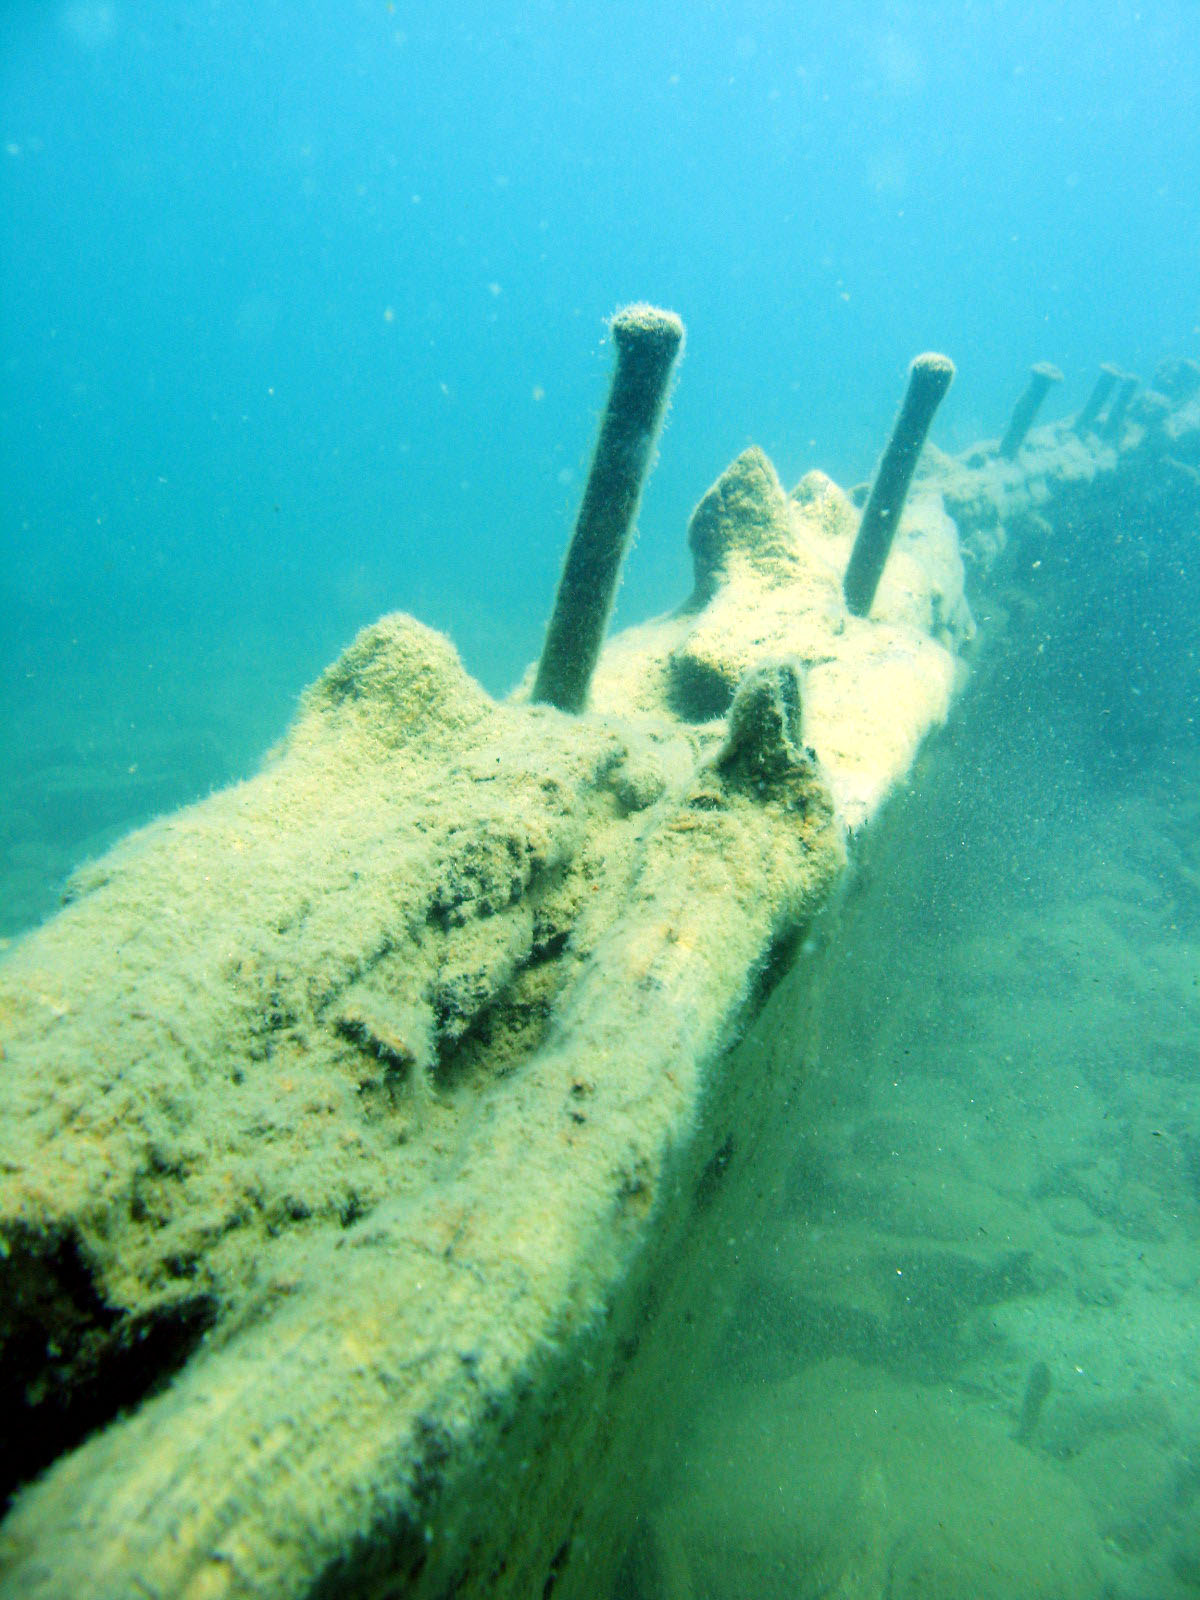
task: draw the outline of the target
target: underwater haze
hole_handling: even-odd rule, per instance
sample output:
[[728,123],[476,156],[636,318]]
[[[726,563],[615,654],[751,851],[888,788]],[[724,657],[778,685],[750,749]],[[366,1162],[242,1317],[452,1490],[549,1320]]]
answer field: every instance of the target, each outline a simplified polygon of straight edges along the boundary
[[961,374],[934,436],[951,449],[998,431],[1030,360],[1055,360],[1068,376],[1057,411],[1076,405],[1099,359],[1140,371],[1195,348],[1200,319],[1196,117],[1200,38],[1189,4],[697,4],[493,0],[431,8],[379,1],[9,0],[0,12],[0,153],[4,674],[3,811],[8,859],[0,931],[11,934],[48,913],[66,870],[135,823],[248,771],[288,721],[298,691],[368,619],[400,607],[447,631],[488,689],[506,690],[537,651],[607,380],[606,316],[633,298],[671,306],[689,325],[688,348],[617,619],[627,621],[674,606],[686,591],[685,518],[705,487],[746,442],[762,444],[788,480],[817,465],[849,484],[870,474],[914,353],[944,348]]
[[[477,0],[423,7],[393,0],[4,0],[0,7],[0,611],[0,943],[18,971],[24,932],[53,914],[70,873],[136,826],[256,771],[309,685],[366,623],[401,609],[445,632],[489,693],[506,694],[538,654],[611,372],[610,314],[636,300],[677,311],[688,335],[617,606],[617,627],[678,607],[691,589],[688,515],[733,457],[759,444],[788,487],[816,467],[848,489],[871,478],[917,352],[945,351],[958,370],[925,460],[964,536],[963,680],[949,718],[879,821],[854,837],[836,901],[780,965],[754,1028],[770,1036],[787,1118],[714,1147],[703,1183],[756,1190],[753,1228],[698,1189],[683,1261],[702,1279],[711,1323],[673,1353],[661,1413],[643,1417],[614,1546],[625,1553],[614,1600],[819,1600],[1193,1600],[1200,1595],[1200,848],[1200,27],[1193,0],[788,4],[781,0]],[[1036,361],[1062,369],[1029,442],[1011,467],[993,448]],[[1072,428],[1102,361],[1143,380],[1132,422]],[[62,1442],[47,1437],[9,1475],[38,1472]],[[108,1066],[87,1035],[81,1069],[100,1082]],[[577,959],[567,924],[544,948]]]

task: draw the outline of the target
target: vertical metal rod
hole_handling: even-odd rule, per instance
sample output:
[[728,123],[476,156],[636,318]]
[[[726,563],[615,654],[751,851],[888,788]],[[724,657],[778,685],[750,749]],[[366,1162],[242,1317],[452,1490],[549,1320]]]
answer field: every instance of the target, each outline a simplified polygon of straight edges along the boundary
[[1109,363],[1105,363],[1100,366],[1099,374],[1087,401],[1078,414],[1073,424],[1073,431],[1082,438],[1095,427],[1098,418],[1112,391],[1123,375],[1121,369]]
[[1120,386],[1105,418],[1101,430],[1101,435],[1105,442],[1118,444],[1127,408],[1140,383],[1138,376],[1131,374],[1124,374],[1121,379]]
[[954,376],[955,366],[946,356],[934,353],[920,354],[911,364],[908,388],[865,507],[843,583],[845,601],[851,613],[864,618],[869,613],[901,515],[916,464],[935,413]]
[[1051,386],[1062,381],[1064,374],[1055,366],[1048,363],[1037,363],[1031,369],[1028,385],[1015,406],[1006,432],[1000,444],[998,453],[1004,460],[1014,460]]
[[610,618],[622,563],[632,535],[642,490],[664,414],[672,369],[684,339],[684,325],[675,314],[645,305],[633,305],[618,312],[610,323],[618,358],[578,517],[566,557],[536,676],[532,699],[575,714],[583,709]]

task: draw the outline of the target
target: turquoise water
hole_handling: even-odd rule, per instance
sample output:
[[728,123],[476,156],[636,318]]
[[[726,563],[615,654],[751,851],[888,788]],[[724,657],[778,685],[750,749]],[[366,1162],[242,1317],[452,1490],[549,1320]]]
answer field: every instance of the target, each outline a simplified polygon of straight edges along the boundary
[[1142,371],[1196,346],[1197,132],[1190,101],[1200,47],[1188,5],[846,5],[817,16],[784,4],[463,4],[433,15],[414,6],[10,0],[0,16],[0,286],[3,674],[4,934],[44,917],[68,868],[134,823],[248,770],[287,721],[297,693],[366,620],[397,606],[449,631],[489,689],[505,690],[536,651],[607,377],[604,317],[640,297],[678,309],[691,333],[672,416],[626,577],[619,621],[665,609],[687,590],[684,520],[706,485],[749,440],[764,446],[789,482],[813,464],[850,483],[870,473],[912,354],[944,348],[960,368],[935,437],[954,449],[999,429],[1029,360],[1054,359],[1079,389],[1102,358]]
[[[604,319],[633,298],[674,307],[688,323],[688,346],[619,604],[618,624],[673,607],[687,592],[686,516],[716,474],[751,440],[766,448],[788,484],[814,465],[853,485],[871,473],[914,352],[945,349],[959,368],[933,437],[947,451],[999,433],[1031,360],[1054,360],[1067,376],[1043,415],[1072,412],[1102,359],[1148,376],[1163,356],[1200,355],[1197,81],[1200,37],[1190,5],[845,4],[818,15],[783,3],[350,5],[10,0],[0,16],[0,522],[6,558],[0,571],[0,937],[8,940],[51,913],[69,870],[141,822],[254,770],[308,684],[363,623],[399,607],[448,632],[488,690],[504,693],[536,655],[611,366]],[[774,1564],[759,1593],[908,1594],[908,1552],[949,1498],[980,1561],[998,1501],[953,1494],[929,1462],[994,1456],[1009,1553],[1025,1499],[1048,1506],[1120,1600],[1182,1600],[1199,1592],[1200,1366],[1200,894],[1195,523],[1148,489],[1138,524],[1026,556],[995,591],[971,594],[987,643],[974,688],[855,878],[777,1225],[756,1241],[705,1412],[673,1446],[673,1470],[645,1517],[666,1549],[688,1544],[693,1595],[735,1596],[749,1541]],[[832,1460],[853,1467],[828,1517],[871,1532],[849,1555],[803,1539],[779,1483],[812,1486]],[[847,1442],[867,1411],[885,1412],[925,1498],[904,1503],[896,1458],[866,1470]],[[625,1600],[678,1600],[678,1562],[646,1556]],[[1036,1539],[1020,1574],[1021,1595],[1041,1594]]]

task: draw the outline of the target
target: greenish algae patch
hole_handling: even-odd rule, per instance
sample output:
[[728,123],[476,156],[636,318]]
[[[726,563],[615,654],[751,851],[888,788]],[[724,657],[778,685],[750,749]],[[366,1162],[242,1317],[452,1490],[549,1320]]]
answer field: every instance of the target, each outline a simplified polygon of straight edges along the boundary
[[731,739],[660,712],[628,720],[490,702],[441,638],[406,617],[368,628],[307,696],[295,726],[259,777],[146,829],[77,876],[64,912],[11,953],[0,993],[9,1143],[2,1187],[9,1352],[33,1351],[36,1326],[82,1277],[94,1316],[73,1301],[56,1328],[57,1361],[9,1372],[60,1412],[101,1384],[131,1343],[173,1328],[158,1380],[182,1364],[170,1385],[66,1455],[22,1496],[5,1530],[11,1592],[54,1594],[87,1575],[90,1594],[124,1593],[130,1571],[159,1593],[303,1593],[357,1550],[369,1567],[382,1549],[422,1592],[486,1554],[501,1530],[453,1534],[449,1485],[503,1459],[509,1433],[558,1471],[545,1416],[581,1339],[603,1346],[603,1318],[678,1167],[721,1045],[736,1031],[772,947],[817,910],[844,857],[828,791],[800,741],[800,681],[792,664],[767,671]]

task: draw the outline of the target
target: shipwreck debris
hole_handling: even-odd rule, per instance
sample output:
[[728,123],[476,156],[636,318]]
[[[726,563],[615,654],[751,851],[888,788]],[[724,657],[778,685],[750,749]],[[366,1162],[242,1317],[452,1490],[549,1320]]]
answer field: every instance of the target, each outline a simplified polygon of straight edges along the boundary
[[582,711],[610,617],[622,563],[631,538],[643,486],[664,415],[672,369],[684,341],[684,324],[675,314],[646,305],[632,305],[618,312],[610,323],[618,360],[572,540],[569,544],[531,698],[569,712]]
[[1003,460],[1014,460],[1047,394],[1052,386],[1063,381],[1063,374],[1059,368],[1049,363],[1037,363],[1031,369],[1029,381],[1013,410],[1008,427],[998,448],[998,453]]
[[946,356],[928,352],[913,359],[905,398],[874,480],[844,579],[843,589],[848,610],[859,618],[868,616],[890,550],[920,453],[935,413],[954,376],[954,365]]

